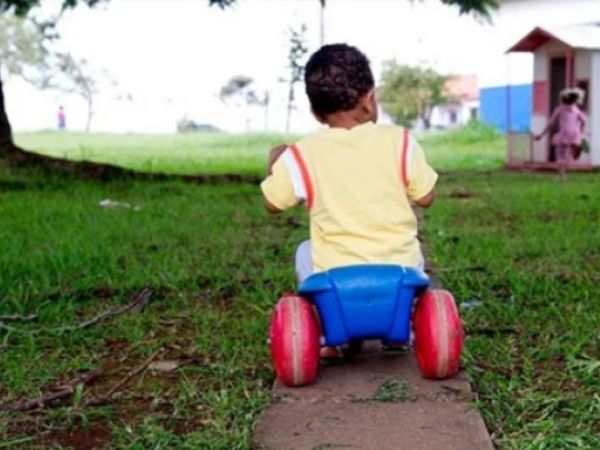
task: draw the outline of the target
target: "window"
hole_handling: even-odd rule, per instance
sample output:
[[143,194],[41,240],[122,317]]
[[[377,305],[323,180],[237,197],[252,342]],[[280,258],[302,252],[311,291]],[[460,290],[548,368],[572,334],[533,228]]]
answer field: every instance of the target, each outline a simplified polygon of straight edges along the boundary
[[577,87],[581,89],[584,93],[584,97],[581,106],[582,111],[586,112],[590,112],[588,111],[589,105],[589,80],[578,80],[576,84]]
[[455,110],[451,110],[450,112],[449,110],[449,119],[451,124],[456,124],[457,120],[457,113]]

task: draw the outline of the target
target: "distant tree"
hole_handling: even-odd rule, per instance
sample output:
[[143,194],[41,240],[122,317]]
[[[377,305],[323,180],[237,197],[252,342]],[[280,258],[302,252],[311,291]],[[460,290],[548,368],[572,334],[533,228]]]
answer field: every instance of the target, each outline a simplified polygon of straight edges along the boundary
[[435,106],[446,103],[451,100],[444,92],[444,86],[449,77],[438,73],[432,69],[416,66],[400,65],[395,61],[389,61],[384,64],[381,87],[379,91],[379,97],[384,109],[397,123],[408,127],[412,126],[417,119],[421,120],[425,128],[429,128],[431,123],[431,113]]
[[286,121],[286,132],[289,132],[291,127],[291,118],[292,112],[295,107],[295,85],[302,81],[305,62],[304,60],[308,49],[306,42],[306,34],[307,28],[305,24],[302,24],[299,29],[290,29],[290,35],[288,57],[288,64],[289,74],[287,79],[281,79],[288,84],[287,114]]
[[245,106],[246,120],[246,129],[248,132],[250,119],[249,112],[250,105],[260,105],[261,101],[252,87],[254,82],[252,78],[244,75],[236,75],[227,81],[227,83],[221,88],[220,95],[221,100],[225,102],[231,99],[237,99],[242,101]]
[[[8,16],[0,16],[0,76],[2,70],[30,81],[34,81],[33,67],[40,67],[46,64],[47,51],[44,45],[44,39],[39,27],[31,20],[24,20],[10,15]],[[0,149],[11,142],[11,127],[5,111],[1,76],[0,78]]]
[[45,80],[46,86],[42,85],[44,87],[56,89],[69,94],[74,94],[82,97],[86,104],[87,108],[86,131],[89,132],[91,128],[91,124],[94,112],[93,107],[94,98],[98,91],[98,85],[99,75],[91,69],[86,59],[76,59],[71,55],[67,53],[59,53],[55,55],[57,72]]
[[223,101],[235,97],[241,97],[245,102],[249,102],[251,98],[255,97],[255,94],[251,87],[253,83],[253,79],[245,75],[236,75],[228,80],[225,85],[221,88],[220,97]]
[[27,81],[37,88],[45,90],[52,89],[81,96],[86,102],[88,109],[88,115],[85,129],[89,131],[93,114],[93,99],[96,94],[99,76],[90,67],[85,59],[76,59],[69,53],[54,52],[47,47],[48,42],[58,38],[58,36],[48,37],[45,33],[43,25],[31,19],[24,19],[13,16],[0,16],[0,60],[4,62],[4,68],[11,74],[19,77]]

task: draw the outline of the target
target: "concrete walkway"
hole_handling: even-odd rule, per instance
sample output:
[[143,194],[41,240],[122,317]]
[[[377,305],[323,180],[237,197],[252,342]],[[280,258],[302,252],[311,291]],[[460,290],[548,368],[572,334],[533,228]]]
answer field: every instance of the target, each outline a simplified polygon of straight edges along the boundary
[[264,411],[254,437],[254,448],[268,450],[320,450],[337,448],[391,450],[494,450],[481,416],[470,405],[472,393],[468,382],[461,373],[453,379],[444,381],[430,381],[422,378],[413,355],[386,355],[371,343],[363,353],[352,360],[336,366],[322,367],[317,381],[313,386],[291,389],[276,382],[272,390],[278,400]]
[[[337,449],[408,450],[495,450],[479,412],[472,407],[473,394],[469,383],[462,372],[451,380],[433,381],[422,378],[413,354],[391,355],[381,352],[377,341],[367,345],[363,353],[338,365],[321,367],[316,384],[299,388],[288,388],[277,381],[273,387],[274,402],[263,413],[254,434],[254,448],[262,450],[314,450]],[[425,267],[434,288],[440,288],[441,284],[431,267]],[[428,244],[421,239],[422,249],[427,256],[429,252]],[[421,209],[415,211],[420,223],[423,219]]]

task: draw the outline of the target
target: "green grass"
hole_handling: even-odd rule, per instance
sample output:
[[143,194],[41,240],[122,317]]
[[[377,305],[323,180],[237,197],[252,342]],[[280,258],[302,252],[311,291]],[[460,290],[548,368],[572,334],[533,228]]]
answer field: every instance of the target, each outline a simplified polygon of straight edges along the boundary
[[158,135],[85,134],[81,133],[40,132],[16,135],[16,142],[23,147],[47,155],[75,160],[87,160],[114,164],[144,172],[170,173],[174,174],[223,173],[263,174],[269,149],[288,140],[289,136],[273,134],[263,135],[232,135],[216,133],[201,133]]
[[[37,322],[9,324],[17,330],[0,330],[0,402],[38,396],[83,370],[100,369],[102,376],[76,396],[75,401],[34,414],[0,412],[0,448],[65,448],[96,437],[106,448],[249,449],[252,429],[268,399],[272,376],[266,345],[266,331],[271,309],[278,294],[295,287],[291,259],[295,245],[308,235],[302,210],[273,219],[263,212],[258,187],[246,184],[191,185],[176,181],[115,181],[104,183],[0,170],[0,314],[38,314]],[[594,194],[600,189],[600,178],[593,174],[570,175],[566,183],[558,183],[554,174],[533,175],[488,171],[461,170],[442,174],[436,204],[427,212],[424,233],[432,248],[432,258],[446,287],[453,292],[460,303],[480,302],[480,306],[463,310],[468,336],[463,364],[477,392],[477,403],[500,449],[600,449],[600,303],[596,291],[600,275],[600,198]],[[501,138],[470,129],[421,139],[436,169],[495,168],[501,163]],[[239,170],[262,174],[265,149],[283,137],[233,137],[220,147],[212,141],[223,136],[152,137],[149,147],[165,160],[153,169],[178,172],[184,165],[157,144],[161,139],[167,149],[187,141],[197,169],[228,172],[238,168],[230,157],[211,167],[193,156],[206,138],[216,154],[237,150],[239,142],[254,142],[255,161]],[[168,374],[147,370],[119,391],[111,403],[101,407],[82,407],[84,400],[105,391],[161,346],[166,352],[160,359],[187,359],[189,363]],[[74,324],[122,304],[143,286],[151,286],[155,293],[143,313],[131,312],[80,331],[59,334],[52,328]],[[103,137],[112,145],[81,135],[100,154],[103,148],[125,148],[133,167],[143,168],[146,155],[140,135],[119,142],[116,136]],[[78,136],[51,134],[20,136],[20,143],[37,138],[40,146],[57,147],[56,142]],[[102,209],[98,203],[105,198],[126,202],[141,209]]]
[[[265,171],[266,160],[269,149],[276,145],[296,140],[297,136],[271,134],[263,135],[232,135],[213,133],[199,133],[172,135],[128,135],[41,132],[17,135],[16,141],[21,146],[44,154],[76,160],[88,160],[115,164],[145,172],[184,174],[211,173],[238,173],[254,175],[262,175]],[[474,123],[467,127],[446,133],[423,135],[419,137],[432,165],[440,170],[464,169],[468,168],[481,169],[499,168],[504,164],[505,139],[484,126]]]
[[472,121],[469,125],[446,132],[434,134],[428,134],[420,136],[420,141],[426,151],[428,159],[435,168],[440,170],[489,169],[496,169],[504,166],[506,153],[506,138],[498,133],[493,127]]
[[[105,391],[158,347],[166,347],[165,359],[194,358],[192,362],[172,374],[148,373],[131,381],[108,407],[90,408],[64,407],[49,409],[40,415],[0,413],[0,442],[6,442],[46,432],[48,439],[96,422],[112,429],[109,448],[247,448],[252,428],[266,401],[272,377],[266,346],[268,314],[277,295],[294,287],[293,269],[288,262],[294,246],[306,233],[284,217],[272,220],[265,215],[255,185],[194,186],[175,182],[116,182],[101,184],[59,178],[49,179],[26,174],[0,177],[0,314],[39,314],[39,320],[30,324],[9,324],[20,331],[0,332],[0,401],[37,396],[82,370],[99,369],[104,376],[83,393],[84,399]],[[143,313],[129,313],[79,332],[57,334],[50,329],[78,322],[124,303],[131,294],[147,284],[156,291]],[[98,202],[106,197],[141,206],[140,211],[101,208]],[[35,335],[29,332],[41,329],[50,330]],[[48,441],[41,440],[39,448],[47,448]]]
[[567,183],[558,183],[555,175],[532,175],[492,172],[449,174],[442,178],[437,205],[427,213],[427,237],[432,245],[434,265],[438,268],[445,287],[451,290],[459,300],[481,302],[481,306],[464,311],[468,337],[465,361],[469,377],[477,390],[479,408],[501,449],[600,449],[600,301],[597,290],[600,280],[600,198],[594,194],[600,187],[600,178],[597,174],[570,175]]

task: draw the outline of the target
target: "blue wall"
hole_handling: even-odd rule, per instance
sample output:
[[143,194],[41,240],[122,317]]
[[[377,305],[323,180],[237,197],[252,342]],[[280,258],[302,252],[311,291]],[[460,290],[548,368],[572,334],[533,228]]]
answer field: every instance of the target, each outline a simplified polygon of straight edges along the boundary
[[[480,120],[485,123],[492,125],[502,132],[507,132],[507,94],[508,90],[506,86],[485,88],[480,90]],[[524,85],[510,85],[511,111],[511,131],[522,132],[528,132],[530,129],[530,123],[532,111],[532,101],[533,93],[531,84]]]

